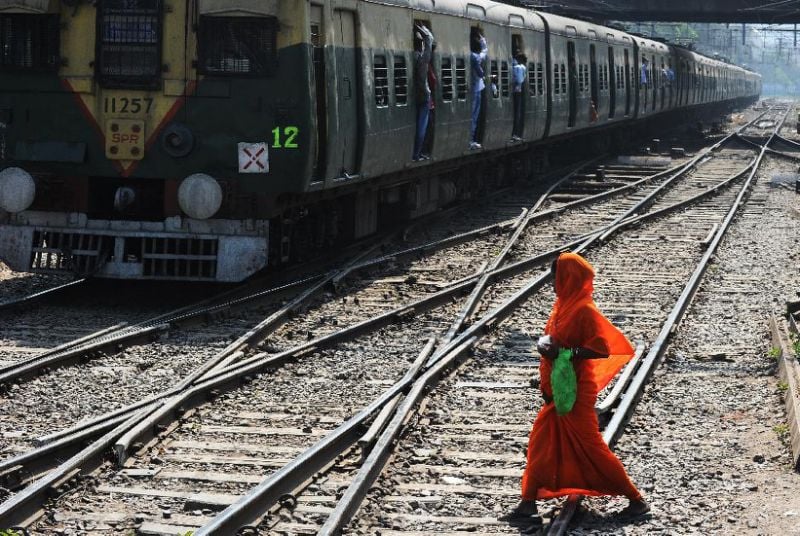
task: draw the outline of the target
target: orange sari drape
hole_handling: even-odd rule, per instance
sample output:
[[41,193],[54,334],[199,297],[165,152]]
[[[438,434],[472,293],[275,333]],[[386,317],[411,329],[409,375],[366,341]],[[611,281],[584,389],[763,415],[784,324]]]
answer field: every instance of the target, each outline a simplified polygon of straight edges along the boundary
[[[571,412],[562,416],[558,415],[553,403],[546,404],[538,414],[529,437],[527,464],[522,481],[522,496],[524,500],[544,499],[573,494],[592,495],[623,495],[635,500],[642,497],[628,477],[619,459],[612,453],[600,434],[595,405],[598,394],[633,356],[635,350],[625,336],[600,313],[592,299],[594,271],[591,264],[577,254],[563,253],[557,261],[555,288],[556,301],[545,331],[563,347],[582,347],[610,357],[590,360],[576,359],[573,362],[577,378],[577,399]],[[540,366],[541,390],[552,400],[550,379],[552,364],[550,360],[542,358]]]

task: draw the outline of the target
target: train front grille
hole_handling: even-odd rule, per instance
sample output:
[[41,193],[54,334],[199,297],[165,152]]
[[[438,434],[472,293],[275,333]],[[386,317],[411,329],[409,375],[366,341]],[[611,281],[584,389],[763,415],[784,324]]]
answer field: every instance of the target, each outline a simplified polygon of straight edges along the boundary
[[35,231],[31,251],[31,267],[33,271],[42,272],[57,272],[70,271],[83,275],[90,275],[96,272],[113,252],[114,237],[109,236],[52,231]]
[[145,277],[195,279],[215,279],[216,275],[218,244],[217,239],[179,238],[143,238],[142,243],[142,257]]
[[131,276],[148,279],[216,280],[219,243],[217,238],[117,236],[100,234],[46,230],[35,230],[30,257],[30,270],[37,272],[72,272],[82,276],[95,274],[109,276]]

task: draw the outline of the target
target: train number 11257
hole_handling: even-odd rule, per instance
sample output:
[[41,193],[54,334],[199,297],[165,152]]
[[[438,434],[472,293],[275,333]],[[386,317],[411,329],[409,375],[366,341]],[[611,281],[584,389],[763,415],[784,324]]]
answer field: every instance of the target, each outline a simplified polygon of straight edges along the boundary
[[149,97],[141,98],[115,97],[106,97],[104,101],[104,113],[136,114],[143,113],[149,114],[152,108],[154,99]]

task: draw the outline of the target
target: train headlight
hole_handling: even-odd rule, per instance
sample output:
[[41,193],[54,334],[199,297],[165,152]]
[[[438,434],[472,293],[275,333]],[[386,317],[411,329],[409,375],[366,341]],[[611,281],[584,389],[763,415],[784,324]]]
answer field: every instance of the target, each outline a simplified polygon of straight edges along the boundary
[[29,208],[34,201],[36,190],[35,182],[32,176],[23,169],[15,167],[11,167],[0,172],[0,208],[8,212],[14,213],[21,212]]
[[222,205],[223,195],[222,189],[219,183],[212,177],[206,174],[198,173],[188,176],[181,184],[178,191],[178,199],[179,205],[182,211],[191,218],[200,220],[207,219],[211,217],[218,212]]

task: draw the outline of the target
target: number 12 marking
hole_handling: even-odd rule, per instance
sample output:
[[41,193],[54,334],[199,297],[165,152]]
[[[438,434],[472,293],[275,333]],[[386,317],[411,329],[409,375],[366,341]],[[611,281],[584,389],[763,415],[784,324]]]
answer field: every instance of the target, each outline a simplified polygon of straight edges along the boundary
[[[299,128],[294,126],[288,126],[283,128],[277,127],[272,130],[273,135],[274,136],[272,148],[278,148],[297,149],[299,146],[296,139],[299,134]],[[285,138],[282,144],[282,134]]]

